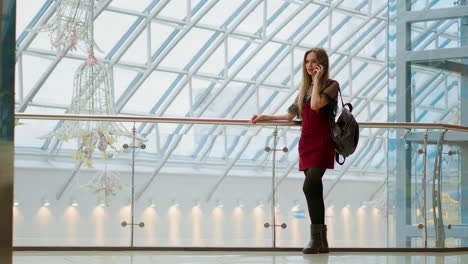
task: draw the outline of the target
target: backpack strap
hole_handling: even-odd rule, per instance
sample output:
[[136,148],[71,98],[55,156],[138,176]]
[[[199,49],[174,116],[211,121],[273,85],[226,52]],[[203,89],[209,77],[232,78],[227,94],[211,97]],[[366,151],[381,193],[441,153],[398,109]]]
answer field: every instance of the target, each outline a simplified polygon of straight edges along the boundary
[[343,160],[341,163],[339,160],[340,155],[337,151],[336,154],[335,158],[336,162],[340,165],[343,165],[345,163],[346,157],[343,156]]
[[345,104],[342,97],[341,89],[338,86],[338,91],[342,104],[342,108],[345,108],[347,106],[350,112],[352,112],[353,108],[352,104],[351,103],[347,103]]
[[339,86],[338,89],[338,93],[341,99],[343,109],[345,105],[343,100],[341,90]]

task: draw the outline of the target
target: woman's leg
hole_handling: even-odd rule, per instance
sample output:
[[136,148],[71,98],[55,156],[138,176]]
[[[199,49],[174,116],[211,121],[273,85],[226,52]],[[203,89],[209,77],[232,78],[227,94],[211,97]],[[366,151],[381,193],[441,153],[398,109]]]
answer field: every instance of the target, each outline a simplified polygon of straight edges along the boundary
[[311,238],[309,242],[303,250],[303,254],[308,254],[325,253],[329,252],[328,244],[326,236],[326,225],[324,225],[325,211],[323,196],[323,190],[322,177],[327,169],[321,168],[309,168],[304,171],[305,175],[305,179],[303,189],[307,202],[311,223],[310,228],[311,234]]
[[321,168],[309,168],[304,171],[305,179],[303,187],[303,191],[305,195],[308,207],[309,214],[310,218],[312,224],[324,224],[325,216],[325,210],[323,196],[323,189],[322,178],[326,170],[327,169]]

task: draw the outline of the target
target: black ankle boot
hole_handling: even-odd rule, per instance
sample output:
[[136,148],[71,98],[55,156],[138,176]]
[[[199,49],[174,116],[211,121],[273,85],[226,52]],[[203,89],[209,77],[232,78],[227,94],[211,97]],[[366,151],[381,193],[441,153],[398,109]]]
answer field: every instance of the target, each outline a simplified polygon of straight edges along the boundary
[[322,247],[320,250],[320,253],[330,253],[327,239],[327,229],[326,225],[322,225],[321,231]]
[[311,224],[310,227],[311,237],[309,242],[303,250],[304,255],[305,254],[315,254],[319,253],[322,248],[322,241],[321,234],[322,226],[324,225],[316,224]]

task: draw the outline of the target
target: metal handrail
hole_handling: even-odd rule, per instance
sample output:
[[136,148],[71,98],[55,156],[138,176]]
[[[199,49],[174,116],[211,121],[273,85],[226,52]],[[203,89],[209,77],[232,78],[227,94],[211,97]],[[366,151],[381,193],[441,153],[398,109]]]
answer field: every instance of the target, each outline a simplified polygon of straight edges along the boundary
[[[15,113],[15,119],[34,119],[57,120],[93,121],[135,122],[160,123],[200,124],[233,125],[249,125],[272,126],[300,126],[300,121],[262,121],[252,125],[249,120],[231,119],[194,118],[176,118],[168,117],[146,116],[98,115],[86,115],[64,114],[37,114]],[[468,127],[455,125],[431,123],[394,122],[359,122],[359,126],[362,128],[397,128],[420,129],[444,129],[456,131],[468,132]]]

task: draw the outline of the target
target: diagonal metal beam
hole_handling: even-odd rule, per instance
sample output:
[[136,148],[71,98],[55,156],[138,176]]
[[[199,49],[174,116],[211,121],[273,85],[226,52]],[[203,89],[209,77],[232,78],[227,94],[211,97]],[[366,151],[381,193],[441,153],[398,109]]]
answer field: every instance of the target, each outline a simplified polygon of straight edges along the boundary
[[74,169],[72,172],[71,176],[64,182],[59,190],[56,194],[56,199],[59,200],[60,200],[64,193],[68,188],[72,182],[73,180],[77,175],[83,163],[83,161],[79,162],[81,163],[76,164]]
[[434,75],[433,74],[432,78],[428,78],[420,87],[419,89],[415,91],[415,99],[414,97],[415,102],[415,106],[417,106],[421,104],[433,91],[434,93],[434,88],[441,84],[435,81],[442,75],[442,73],[438,73]]
[[111,60],[108,66],[110,68],[120,60],[121,58],[130,47],[147,27],[151,23],[152,19],[156,17],[164,8],[169,2],[169,0],[165,0],[157,4],[156,9],[145,17],[147,19],[142,23],[136,22],[132,27],[132,28],[138,23],[138,27],[132,31],[128,32],[131,35],[123,44],[119,43],[113,48],[118,50],[115,56],[110,57]]
[[[222,175],[221,176],[208,193],[207,198],[206,196],[206,201],[210,201],[221,183],[227,176],[229,172],[233,167],[240,157],[244,152],[244,150],[248,147],[249,143],[255,138],[253,136],[249,136],[249,137],[245,139],[243,144],[241,145],[239,150],[237,152],[236,156],[231,160],[229,162],[225,167],[225,169]],[[256,133],[258,133],[261,129],[262,128],[257,128]]]
[[[56,10],[58,6],[58,2],[53,0],[48,0],[42,7],[38,14],[37,14],[27,26],[26,29],[31,29],[36,26],[44,25],[48,20],[52,17]],[[29,32],[26,30],[20,34],[20,36],[17,40],[17,44],[16,57],[17,61],[19,56],[25,48],[29,46],[36,36],[37,36],[38,32]]]
[[203,13],[199,15],[195,18],[190,21],[187,25],[175,38],[171,43],[169,47],[165,49],[151,65],[143,74],[139,79],[134,86],[121,97],[118,101],[118,105],[116,106],[117,112],[120,112],[133,95],[143,83],[151,74],[162,61],[172,50],[182,39],[192,28],[197,22],[201,20],[206,13],[214,7],[214,5],[220,0],[215,0],[210,2],[207,7],[203,11]]
[[[427,114],[429,110],[431,110],[435,112],[440,112],[440,110],[445,110],[445,108],[440,109],[440,108],[435,107],[434,104],[443,98],[443,93],[445,92],[438,92],[439,96],[432,100],[429,105],[430,109],[424,109],[425,108],[429,108],[426,106],[418,106],[418,108],[423,109],[425,110],[424,111],[416,117],[415,115],[414,119],[417,123],[418,122]],[[453,81],[450,85],[446,86],[449,92],[452,88],[457,86],[457,81]],[[459,104],[456,102],[451,105],[447,105],[447,107],[456,106]],[[445,113],[448,113],[450,111],[445,111]],[[438,116],[441,117],[443,117],[443,115]],[[444,98],[448,99],[447,97]]]
[[[412,51],[416,46],[418,46],[421,44],[422,47],[427,47],[429,43],[437,37],[442,36],[453,41],[457,39],[457,35],[447,33],[444,31],[454,24],[458,23],[456,22],[446,21],[443,27],[441,28],[437,28],[439,27],[439,23],[435,23],[435,25],[422,28],[416,27],[416,28],[422,30],[419,32],[421,32],[416,38],[411,41],[411,47]],[[412,32],[417,33],[418,33],[418,31],[412,30]],[[423,45],[420,43],[424,41]],[[430,33],[434,33],[435,30],[435,35]],[[441,25],[444,22],[440,22]]]
[[357,54],[371,41],[375,38],[375,36],[379,34],[383,30],[385,29],[386,25],[387,24],[383,24],[373,30],[375,31],[371,34],[366,36],[366,38],[361,42],[359,46],[357,46],[355,50],[348,56],[347,56],[345,60],[340,63],[341,64],[336,67],[335,67],[331,74],[334,74],[342,70],[355,56]]
[[366,160],[366,164],[362,167],[359,169],[364,170],[365,170],[370,166],[370,162],[375,156],[379,150],[380,150],[384,140],[383,138],[379,138],[377,133],[376,137],[375,137],[370,140],[375,140],[374,146],[372,146],[372,151],[370,152],[368,151],[359,157],[358,158],[355,164],[356,165],[360,165],[360,164],[364,159]]

